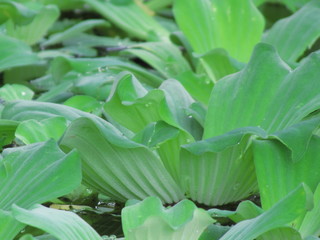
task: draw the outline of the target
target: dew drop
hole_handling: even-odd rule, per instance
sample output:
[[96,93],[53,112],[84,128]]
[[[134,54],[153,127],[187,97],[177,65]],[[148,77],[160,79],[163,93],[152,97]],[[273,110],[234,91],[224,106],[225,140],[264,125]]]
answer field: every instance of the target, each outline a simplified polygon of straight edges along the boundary
[[105,67],[99,67],[98,70],[100,72],[106,72],[108,68],[104,66]]
[[26,95],[26,92],[21,92],[21,95],[24,96]]

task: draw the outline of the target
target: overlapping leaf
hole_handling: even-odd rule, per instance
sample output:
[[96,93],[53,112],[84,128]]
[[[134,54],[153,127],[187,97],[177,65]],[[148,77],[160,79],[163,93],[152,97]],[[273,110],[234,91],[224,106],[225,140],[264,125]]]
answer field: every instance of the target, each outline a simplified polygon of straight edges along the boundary
[[41,206],[36,204],[32,206],[28,210],[20,207],[16,205],[13,206],[13,216],[22,223],[30,225],[36,227],[45,231],[49,233],[59,239],[70,239],[93,240],[100,240],[102,239],[95,230],[82,219],[74,213],[65,211],[52,209]]
[[[205,211],[196,207],[190,200],[184,200],[169,209],[164,209],[159,199],[152,197],[150,197],[139,203],[126,207],[122,210],[123,226],[125,238],[129,240],[148,239],[159,239],[178,240],[182,239],[189,240],[194,240],[198,239],[204,229],[213,221]],[[137,219],[135,216],[141,216]]]
[[[78,157],[75,152],[65,155],[58,147],[56,143],[52,140],[47,142],[30,145],[23,147],[11,149],[6,149],[3,153],[4,157],[0,163],[0,168],[1,188],[0,193],[2,197],[0,200],[0,218],[7,220],[0,222],[0,233],[1,239],[11,239],[24,227],[15,220],[9,211],[14,203],[27,208],[36,203],[42,203],[56,197],[61,196],[70,192],[80,184],[81,180],[80,162]],[[72,168],[72,174],[69,173]],[[7,224],[10,224],[9,229]]]
[[175,202],[183,198],[183,194],[181,190],[162,164],[160,159],[149,149],[143,145],[135,143],[126,138],[111,125],[103,125],[86,118],[82,118],[73,121],[65,133],[60,143],[65,150],[76,148],[79,152],[82,159],[83,167],[83,180],[85,184],[115,199],[122,201],[133,198],[136,199],[143,199],[149,196],[158,196],[163,202],[170,203]]
[[320,63],[320,55],[316,53],[313,54],[300,64],[298,68],[293,71],[281,60],[271,45],[259,44],[256,48],[250,62],[243,70],[236,74],[228,76],[224,80],[217,83],[212,93],[205,125],[205,129],[204,138],[216,136],[237,128],[249,126],[259,126],[270,133],[283,129],[300,121],[309,114],[316,110],[320,107],[320,103],[319,85],[317,82]]
[[34,64],[39,62],[40,60],[36,54],[32,52],[31,48],[26,44],[14,38],[3,35],[0,34],[0,50],[1,54],[0,59],[0,72],[7,69],[18,66],[29,65]]
[[125,1],[110,1],[88,0],[84,0],[88,4],[98,12],[119,27],[123,29],[133,36],[143,39],[164,39],[168,37],[169,32],[164,28],[151,16],[151,12],[149,12],[142,2],[138,1],[129,0]]
[[279,21],[265,34],[262,41],[271,44],[278,50],[281,57],[285,60],[289,62],[294,62],[302,55],[305,50],[309,47],[318,39],[320,35],[320,31],[318,27],[320,23],[320,1],[314,0],[307,4],[302,8],[294,14],[286,18]]

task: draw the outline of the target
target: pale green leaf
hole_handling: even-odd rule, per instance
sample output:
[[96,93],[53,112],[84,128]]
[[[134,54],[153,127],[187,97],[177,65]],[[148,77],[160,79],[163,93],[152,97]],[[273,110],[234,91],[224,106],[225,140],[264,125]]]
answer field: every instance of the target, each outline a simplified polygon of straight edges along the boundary
[[294,62],[298,60],[298,59],[308,47],[311,47],[314,42],[319,38],[320,34],[319,23],[320,25],[320,2],[316,0],[307,4],[297,12],[290,16],[277,22],[263,37],[263,42],[271,44],[278,50],[281,57],[285,60],[289,62]]
[[304,185],[300,185],[292,191],[282,199],[275,205],[270,209],[257,217],[252,219],[243,221],[237,224],[230,229],[220,240],[252,240],[264,233],[265,233],[271,230],[286,226],[288,224],[294,220],[302,214],[307,209],[308,201],[308,191],[306,190]]
[[13,205],[12,211],[15,218],[21,222],[41,229],[62,240],[62,239],[97,240],[103,240],[98,234],[91,226],[78,216],[74,213],[70,212],[43,207],[43,206],[37,204],[32,206],[28,210],[20,207],[16,205]]
[[262,129],[255,127],[248,128],[238,129],[217,137],[200,141],[183,146],[180,154],[181,168],[181,181],[185,190],[187,195],[193,200],[211,206],[224,204],[245,198],[257,191],[257,186],[252,154],[249,148],[251,135],[267,136]]
[[[77,154],[74,152],[66,155],[60,150],[55,142],[52,140],[47,142],[34,144],[22,147],[4,150],[3,155],[5,157],[1,160],[0,173],[1,183],[0,194],[3,196],[0,200],[0,208],[4,210],[9,210],[12,204],[15,203],[27,208],[36,203],[41,203],[51,199],[68,193],[80,184],[81,179],[80,164]],[[69,173],[71,168],[72,174]]]
[[6,0],[2,0],[0,3],[0,24],[2,24],[6,22],[6,21],[10,19],[17,24],[21,25],[30,23],[36,15],[36,11],[34,11],[28,8],[19,2]]
[[167,239],[170,240],[195,240],[199,238],[201,234],[208,225],[214,221],[203,209],[198,209],[194,203],[188,200],[184,200],[169,209],[165,209],[159,199],[154,197],[150,197],[135,205],[127,206],[122,210],[123,228],[125,236],[125,239],[132,240],[150,239],[159,240]]
[[0,34],[0,53],[1,51],[0,60],[0,72],[7,69],[14,67],[34,64],[39,62],[40,60],[37,56],[37,55],[33,53],[30,47],[26,44],[14,38],[3,35]]
[[183,73],[191,70],[191,68],[186,60],[182,55],[178,47],[172,44],[164,42],[147,42],[140,44],[131,46],[126,52],[132,53],[150,65],[163,75],[166,78],[175,78],[179,75]]
[[17,84],[4,84],[0,89],[0,98],[6,101],[19,100],[30,100],[33,98],[34,94],[34,92],[29,88],[23,85]]
[[227,0],[223,1],[217,0],[202,0],[194,1],[174,0],[174,12],[175,18],[179,26],[189,41],[195,52],[199,54],[203,54],[216,48],[223,48],[227,50],[232,57],[242,62],[248,61],[254,47],[260,40],[264,26],[264,20],[261,14],[250,0]]
[[54,5],[48,5],[42,7],[37,13],[37,14],[29,25],[20,25],[22,26],[17,25],[11,20],[7,21],[5,25],[6,25],[6,34],[13,37],[25,42],[30,45],[32,45],[36,43],[42,39],[49,29],[58,18],[60,14],[58,7]]
[[319,54],[314,53],[304,61],[293,71],[281,60],[271,45],[259,44],[255,49],[253,56],[247,66],[240,72],[229,76],[217,83],[212,93],[209,105],[205,126],[204,138],[216,136],[237,128],[249,126],[258,126],[270,133],[280,130],[299,122],[308,115],[320,107],[320,85],[317,83],[320,63]]
[[27,120],[20,123],[16,131],[15,136],[19,139],[26,144],[28,144],[45,141],[49,140],[51,138],[55,139],[57,141],[61,137],[65,130],[67,126],[67,122],[65,118],[63,117],[52,117],[54,118],[50,118],[39,121],[31,119],[32,120]]
[[[306,183],[314,192],[320,180],[319,163],[318,159],[320,155],[318,146],[320,141],[320,138],[316,136],[312,136],[306,152],[302,159],[297,162],[291,161],[290,151],[281,143],[275,140],[255,140],[253,145],[255,165],[257,174],[257,178],[259,186],[262,205],[264,209],[268,209],[278,202],[282,198],[302,182]],[[298,139],[299,135],[295,137]]]
[[96,11],[122,29],[129,33],[129,34],[142,39],[155,39],[159,40],[168,38],[169,32],[158,23],[153,17],[146,7],[139,1],[129,0],[122,4],[118,1],[110,1],[88,0],[84,1],[89,5]]
[[47,46],[53,45],[67,40],[73,37],[78,34],[89,30],[95,27],[105,26],[104,27],[109,26],[109,25],[105,20],[95,19],[88,19],[90,20],[81,21],[81,22],[62,32],[56,33],[50,36],[49,39],[42,43],[42,45],[46,47]]
[[83,175],[83,180],[84,184],[100,192],[117,200],[124,201],[128,199],[143,199],[149,196],[158,196],[163,202],[170,203],[178,201],[183,198],[183,194],[177,184],[164,167],[157,155],[143,145],[131,141],[125,137],[110,124],[103,125],[86,118],[81,118],[72,122],[60,142],[61,146],[66,150],[76,148],[79,152],[82,159]]
[[319,236],[320,232],[320,224],[318,220],[319,215],[320,211],[320,185],[318,185],[315,190],[314,193],[314,207],[311,211],[307,212],[299,229],[299,231],[303,237],[307,237],[313,235],[315,238],[315,236]]

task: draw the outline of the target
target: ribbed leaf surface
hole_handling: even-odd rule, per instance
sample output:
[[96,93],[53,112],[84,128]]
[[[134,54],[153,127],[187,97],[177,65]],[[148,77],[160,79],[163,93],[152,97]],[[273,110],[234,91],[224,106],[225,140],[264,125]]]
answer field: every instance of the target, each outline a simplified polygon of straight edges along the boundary
[[290,16],[275,23],[275,25],[265,34],[263,38],[263,42],[269,43],[276,47],[279,52],[280,56],[285,60],[289,62],[295,62],[303,53],[307,48],[311,46],[317,40],[320,35],[320,30],[318,26],[320,25],[320,2],[316,0],[307,4],[297,12]]
[[77,215],[75,213],[59,210],[44,207],[36,204],[27,210],[16,205],[13,206],[13,216],[19,221],[32,226],[36,227],[49,233],[59,239],[67,239],[96,240],[102,240],[98,233],[87,223]]
[[158,157],[153,152],[142,145],[132,142],[124,137],[111,126],[103,126],[93,122],[93,121],[85,118],[81,118],[73,121],[65,133],[61,141],[61,145],[66,149],[77,148],[82,159],[83,173],[83,180],[85,184],[117,200],[124,201],[131,198],[138,199],[143,199],[149,196],[157,196],[164,202],[169,203],[176,202],[183,198],[183,194],[176,183],[167,171]]
[[261,14],[250,0],[200,0],[194,1],[176,0],[174,3],[174,12],[176,21],[193,48],[194,51],[200,54],[203,54],[216,48],[223,48],[227,50],[233,58],[244,62],[248,61],[254,47],[260,40],[264,26],[264,20]]

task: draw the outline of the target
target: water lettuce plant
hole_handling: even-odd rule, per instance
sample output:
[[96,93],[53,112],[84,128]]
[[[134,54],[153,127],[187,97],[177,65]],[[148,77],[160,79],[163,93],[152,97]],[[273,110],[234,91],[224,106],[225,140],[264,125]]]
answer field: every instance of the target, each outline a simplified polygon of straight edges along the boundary
[[[72,0],[14,1],[0,0],[0,201],[0,238],[28,240],[39,239],[95,239],[250,240],[289,239],[304,240],[319,239],[320,157],[319,143],[320,72],[319,42],[320,0],[271,1],[263,0],[165,0]],[[121,217],[122,230],[116,235],[101,230],[112,224],[106,223],[98,228],[86,211],[107,219]],[[106,203],[119,208],[100,207]]]

